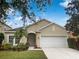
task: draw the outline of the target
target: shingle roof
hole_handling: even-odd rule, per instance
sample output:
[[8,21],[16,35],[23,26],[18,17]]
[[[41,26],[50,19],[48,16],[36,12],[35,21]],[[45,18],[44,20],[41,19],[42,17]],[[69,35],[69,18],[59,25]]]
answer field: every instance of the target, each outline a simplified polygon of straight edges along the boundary
[[52,24],[56,25],[61,28],[65,30],[65,28],[55,23],[51,23],[47,24],[47,25],[42,27],[38,30],[36,31],[39,32],[44,29],[51,25],[54,25]]
[[10,28],[13,28],[8,25],[0,21],[0,23]]
[[[27,28],[36,24],[42,21],[46,21],[51,23],[51,22],[45,19],[41,19],[43,20],[38,21],[35,23],[31,24],[26,27]],[[16,28],[8,31],[15,31],[20,29],[24,27],[20,27],[18,28]]]

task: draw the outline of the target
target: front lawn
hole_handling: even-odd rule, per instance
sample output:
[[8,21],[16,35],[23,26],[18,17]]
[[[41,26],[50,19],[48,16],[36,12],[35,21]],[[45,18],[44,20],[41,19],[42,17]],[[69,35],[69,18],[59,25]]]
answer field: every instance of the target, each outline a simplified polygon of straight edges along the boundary
[[21,52],[15,51],[0,51],[0,59],[47,59],[43,51],[41,50],[31,50],[29,51],[19,51]]

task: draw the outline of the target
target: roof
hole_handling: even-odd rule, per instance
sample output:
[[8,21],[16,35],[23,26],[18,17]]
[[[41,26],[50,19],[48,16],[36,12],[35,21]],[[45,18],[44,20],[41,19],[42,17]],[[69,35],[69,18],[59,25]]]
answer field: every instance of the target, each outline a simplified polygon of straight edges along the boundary
[[17,28],[9,30],[10,31],[15,31],[20,29],[24,27],[20,27],[18,28]]
[[[64,30],[65,30],[65,28],[55,23],[53,23],[49,21],[45,19],[41,20],[37,22],[27,26],[27,28],[36,24],[42,21],[45,21],[50,22],[50,23],[45,26],[42,27],[38,30],[36,31],[39,32],[44,29],[51,25],[54,25],[52,24],[56,25]],[[16,28],[8,31],[15,31],[23,28],[24,27],[20,27],[18,28]]]
[[[43,19],[41,20],[31,24],[26,27],[27,28],[36,24],[43,21],[47,21],[47,22],[51,23],[51,22],[45,19]],[[16,28],[8,31],[15,31],[20,29],[24,27],[20,27],[18,28]]]
[[51,22],[45,19],[41,19],[43,20],[40,20],[28,26],[27,27],[27,28],[36,24],[43,21],[47,21],[47,22],[51,23]]
[[51,23],[47,25],[42,27],[38,30],[36,31],[39,32],[44,29],[51,25],[54,25],[52,24],[56,25],[64,30],[65,30],[65,28],[55,23]]
[[8,25],[0,21],[0,23],[10,28],[13,28]]

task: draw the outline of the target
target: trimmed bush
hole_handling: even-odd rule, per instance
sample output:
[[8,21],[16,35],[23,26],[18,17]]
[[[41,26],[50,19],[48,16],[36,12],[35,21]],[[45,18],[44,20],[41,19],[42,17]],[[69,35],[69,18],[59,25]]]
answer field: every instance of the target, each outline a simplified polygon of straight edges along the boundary
[[28,43],[24,44],[23,43],[19,43],[17,46],[13,46],[12,50],[13,49],[15,51],[20,51],[27,50],[29,47]]
[[77,44],[77,50],[79,50],[79,39],[78,37]]
[[69,48],[74,48],[73,43],[73,39],[71,38],[69,38],[67,39]]
[[3,44],[3,49],[6,50],[10,50],[12,46],[11,44],[7,43],[8,44]]
[[76,40],[78,39],[73,39],[73,45],[74,49],[77,49],[77,41]]
[[0,48],[2,48],[2,42],[4,39],[4,34],[2,33],[0,33]]
[[26,45],[25,45],[21,43],[17,45],[17,47],[18,51],[23,50],[27,49],[26,48]]
[[68,38],[68,44],[69,48],[73,48],[74,49],[79,50],[79,38]]
[[69,48],[77,49],[77,40],[76,42],[77,39],[72,38],[68,38],[68,44]]
[[25,45],[26,47],[26,51],[29,47],[29,43],[26,43]]
[[6,50],[10,50],[17,51],[21,51],[28,50],[29,46],[29,44],[28,43],[24,44],[21,43],[16,46],[14,46],[11,44],[6,43],[8,44],[3,44],[1,50],[0,48],[1,51]]

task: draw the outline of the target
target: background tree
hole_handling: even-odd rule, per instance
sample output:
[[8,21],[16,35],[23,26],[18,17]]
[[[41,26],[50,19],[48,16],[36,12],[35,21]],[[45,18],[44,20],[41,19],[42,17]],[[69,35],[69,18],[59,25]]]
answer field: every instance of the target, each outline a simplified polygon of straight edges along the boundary
[[[21,16],[24,18],[21,20],[27,20],[25,18],[27,17],[31,20],[35,22],[36,21],[35,18],[35,14],[33,10],[35,6],[39,11],[44,11],[46,9],[47,5],[49,5],[51,1],[52,0],[0,0],[0,20],[2,18],[6,18],[8,14],[6,14],[6,11],[10,10],[8,9],[13,9],[14,11],[18,10],[20,13],[21,11]],[[16,12],[13,12],[13,14],[14,13]]]
[[2,45],[2,41],[4,40],[4,34],[2,33],[0,33],[0,49]]
[[79,0],[71,0],[70,4],[69,2],[67,9],[66,7],[66,13],[71,17],[69,18],[71,19],[67,20],[67,24],[65,25],[66,29],[66,30],[71,31],[77,34],[78,36],[79,32]]

